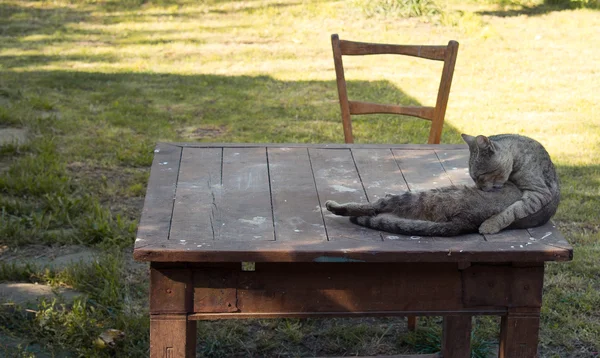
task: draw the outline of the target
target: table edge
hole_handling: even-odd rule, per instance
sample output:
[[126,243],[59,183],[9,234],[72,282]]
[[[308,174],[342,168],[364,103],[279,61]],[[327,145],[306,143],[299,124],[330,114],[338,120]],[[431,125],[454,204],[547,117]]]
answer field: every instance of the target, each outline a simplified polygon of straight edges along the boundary
[[184,148],[269,148],[312,148],[335,149],[379,149],[383,148],[388,149],[425,150],[461,150],[468,149],[467,144],[355,144],[333,143],[235,143],[195,142],[158,142],[157,145],[167,145],[176,146]]
[[[486,243],[484,248],[477,250],[455,250],[448,248],[441,250],[431,250],[416,248],[409,250],[397,247],[394,251],[394,243],[378,242],[376,248],[370,242],[352,242],[344,243],[343,247],[338,243],[327,241],[302,242],[306,245],[302,250],[293,251],[289,243],[273,241],[256,242],[255,248],[245,248],[225,249],[217,247],[200,250],[196,248],[196,243],[188,243],[180,248],[173,246],[174,242],[152,242],[145,245],[138,245],[133,252],[134,259],[138,261],[165,262],[196,262],[200,263],[235,262],[315,262],[342,263],[365,262],[393,263],[414,262],[536,262],[571,261],[573,257],[573,248],[545,244],[537,251],[514,249],[510,249],[510,243]],[[194,248],[186,247],[188,244]]]

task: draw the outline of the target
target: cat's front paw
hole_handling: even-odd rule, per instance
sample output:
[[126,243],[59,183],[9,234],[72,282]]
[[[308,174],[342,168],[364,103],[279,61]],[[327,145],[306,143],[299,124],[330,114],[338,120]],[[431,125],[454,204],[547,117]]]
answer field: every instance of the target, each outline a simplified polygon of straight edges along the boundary
[[495,234],[499,232],[502,228],[497,222],[496,220],[488,219],[481,224],[479,228],[479,233],[482,234]]

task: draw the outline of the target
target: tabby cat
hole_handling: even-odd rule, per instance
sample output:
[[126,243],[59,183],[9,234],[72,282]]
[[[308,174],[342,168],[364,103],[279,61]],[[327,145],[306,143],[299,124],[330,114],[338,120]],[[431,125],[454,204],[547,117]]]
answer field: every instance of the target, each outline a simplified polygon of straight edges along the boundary
[[505,134],[486,137],[482,135],[475,137],[464,134],[461,136],[469,146],[470,153],[469,164],[469,172],[476,186],[451,186],[420,192],[407,192],[400,195],[389,195],[373,203],[353,203],[339,204],[333,201],[326,201],[326,208],[336,215],[349,216],[351,221],[360,225],[389,232],[410,235],[435,236],[452,236],[468,233],[494,234],[505,228],[526,228],[539,226],[547,222],[556,212],[560,197],[558,178],[549,155],[540,143],[528,137],[511,134]]

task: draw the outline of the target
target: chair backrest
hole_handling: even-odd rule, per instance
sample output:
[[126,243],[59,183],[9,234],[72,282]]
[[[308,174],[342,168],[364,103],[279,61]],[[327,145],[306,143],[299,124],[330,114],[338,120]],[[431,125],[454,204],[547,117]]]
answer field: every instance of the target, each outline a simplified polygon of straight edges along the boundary
[[[449,41],[447,46],[396,45],[392,44],[364,43],[344,40],[340,40],[337,34],[333,34],[331,37],[339,98],[345,139],[345,143],[353,143],[351,115],[383,113],[405,115],[422,118],[431,121],[431,127],[428,142],[430,144],[439,144],[443,126],[459,44],[455,41]],[[435,107],[419,106],[408,106],[381,104],[348,100],[342,57],[344,55],[352,56],[361,55],[376,55],[379,54],[390,54],[405,55],[444,62],[437,99]]]

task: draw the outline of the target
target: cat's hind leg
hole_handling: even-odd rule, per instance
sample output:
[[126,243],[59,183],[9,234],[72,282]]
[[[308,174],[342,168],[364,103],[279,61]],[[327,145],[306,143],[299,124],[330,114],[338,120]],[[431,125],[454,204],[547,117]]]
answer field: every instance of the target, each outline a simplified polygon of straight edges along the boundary
[[328,200],[325,204],[327,210],[337,215],[344,216],[372,216],[377,215],[378,211],[376,208],[376,204],[368,203],[357,203],[353,202],[341,204],[331,200]]
[[418,220],[402,218],[392,214],[380,214],[375,216],[354,216],[350,218],[350,221],[361,226],[393,233],[407,235],[434,236],[455,236],[476,230],[476,227],[465,227],[464,223],[460,224],[452,221],[444,222],[438,222],[423,220]]

